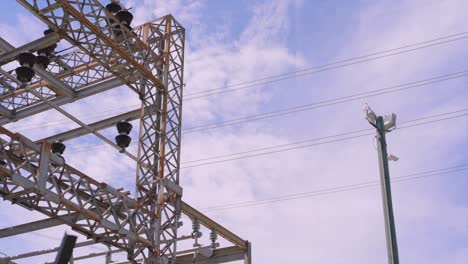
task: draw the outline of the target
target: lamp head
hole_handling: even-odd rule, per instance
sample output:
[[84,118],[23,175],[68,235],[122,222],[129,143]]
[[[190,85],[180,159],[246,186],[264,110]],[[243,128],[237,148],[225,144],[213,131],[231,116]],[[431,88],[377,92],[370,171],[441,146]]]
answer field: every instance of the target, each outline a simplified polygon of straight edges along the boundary
[[400,159],[396,156],[392,154],[391,154],[389,155],[388,156],[388,160],[393,161],[395,162],[399,160]]
[[385,130],[391,130],[395,128],[396,128],[396,118],[397,118],[396,114],[392,113],[384,116],[384,126]]

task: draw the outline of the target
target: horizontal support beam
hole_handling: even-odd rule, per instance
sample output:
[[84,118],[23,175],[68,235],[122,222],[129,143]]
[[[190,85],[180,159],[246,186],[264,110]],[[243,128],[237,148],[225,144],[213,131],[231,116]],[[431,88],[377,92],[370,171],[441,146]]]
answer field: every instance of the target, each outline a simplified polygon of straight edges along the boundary
[[[69,103],[112,89],[122,85],[122,82],[118,79],[110,79],[90,86],[82,89],[76,93],[76,98],[63,97],[63,96],[50,100],[53,103],[60,106]],[[42,103],[26,108],[15,113],[13,120],[14,122],[22,119],[51,109],[49,105],[45,103]],[[11,120],[4,118],[0,118],[0,125],[5,125],[13,121]]]
[[79,216],[78,214],[73,214],[71,215],[61,216],[56,218],[52,218],[40,220],[32,222],[11,227],[0,229],[0,238],[4,238],[31,232],[52,227],[64,224],[68,221],[71,221]]
[[[58,41],[59,37],[57,34],[53,33],[42,38],[34,42],[29,43],[22,47],[16,49],[4,39],[0,38],[0,47],[8,53],[0,56],[0,65],[2,61],[4,61],[14,55],[13,59],[15,59],[18,54],[25,51],[29,51],[31,49],[25,49],[24,47],[30,48],[31,46],[36,47],[40,47],[36,42],[40,44],[44,42],[44,40],[49,44],[41,47],[46,47],[55,43],[55,42],[50,43],[50,38]],[[34,65],[33,70],[34,68],[35,73],[48,83],[48,87],[55,92],[60,95],[74,97],[75,93],[73,89],[64,83],[59,79],[44,69],[37,65]]]
[[1,105],[0,106],[0,115],[10,120],[13,119],[13,112],[7,108]]
[[[0,258],[0,263],[2,263],[2,261],[8,261],[21,259],[33,257],[52,253],[57,252],[60,248],[60,246],[54,248],[43,250],[26,253],[16,255],[3,258]],[[95,244],[96,242],[89,240],[90,241],[79,242],[81,243],[76,243],[75,248],[78,248],[87,246]]]
[[176,263],[179,264],[190,264],[194,263],[201,264],[216,264],[244,260],[244,255],[246,254],[245,249],[235,246],[231,247],[227,247],[213,250],[213,255],[210,257],[206,257],[199,254],[194,261],[194,254],[190,254],[179,256],[177,256]]
[[71,97],[75,97],[76,95],[75,91],[70,87],[64,83],[59,79],[44,69],[38,66],[39,65],[34,65],[33,69],[34,69],[35,73],[39,76],[45,81],[46,81],[48,85],[46,86],[59,95]]
[[[100,121],[87,125],[94,130],[97,131],[108,128],[116,124],[117,122],[126,120],[127,121],[131,121],[139,118],[141,113],[141,109],[135,109],[137,110],[130,111],[126,113],[122,114]],[[37,141],[37,143],[45,141],[52,143],[58,141],[65,141],[69,140],[89,134],[90,134],[89,130],[82,127],[75,129],[45,138]]]
[[188,216],[193,219],[198,219],[200,223],[201,223],[208,228],[216,230],[219,235],[241,248],[246,249],[248,242],[242,239],[238,236],[224,227],[219,224],[191,206],[184,202],[182,202],[181,209],[182,207],[182,212]]
[[[182,213],[194,219],[198,219],[203,225],[210,229],[215,229],[219,235],[232,242],[244,250],[248,249],[248,242],[243,240],[239,237],[209,218],[204,215],[186,203],[182,202]],[[15,227],[0,230],[0,238],[11,236],[18,234],[52,227],[64,224],[65,222],[73,219],[77,217],[73,215],[71,216],[63,216],[53,219],[49,219],[41,220],[27,224],[20,225]],[[189,239],[191,236],[186,236],[178,239],[178,240],[182,240]]]
[[0,57],[0,66],[12,61],[15,60],[18,55],[23,52],[34,52],[43,48],[48,47],[56,43],[60,40],[60,36],[56,33],[52,33],[47,35],[17,48],[15,48],[5,40],[2,38],[0,38],[0,49],[4,50]]
[[[49,249],[35,251],[16,255],[3,258],[0,258],[0,264],[2,264],[2,261],[8,261],[21,259],[33,257],[52,253],[57,252],[60,248],[61,247],[57,247]],[[86,241],[80,242],[76,244],[74,248],[79,248],[97,244],[98,242],[97,242],[93,240],[88,240]],[[177,241],[187,240],[192,238],[191,234],[186,236],[182,236],[177,239]],[[123,250],[119,250],[118,252],[123,252]],[[28,223],[30,224],[25,224],[27,225],[34,224],[32,223]],[[166,241],[162,241],[162,243],[166,243]],[[76,258],[74,258],[74,260],[79,260]]]
[[[206,257],[199,254],[194,262],[194,254],[189,254],[177,256],[175,264],[194,264],[192,263],[201,264],[215,264],[226,263],[236,261],[244,260],[244,255],[246,254],[245,250],[236,246],[232,246],[234,247],[229,247],[221,248],[213,250],[213,255],[210,257]],[[111,262],[114,264],[133,264],[129,261],[121,261],[119,262]],[[141,260],[136,260],[137,263],[141,263]]]
[[[91,254],[75,257],[73,257],[73,261],[83,260],[86,259],[98,257],[105,256],[108,254],[119,253],[124,251],[121,250],[113,250],[109,251],[94,253],[89,253]],[[47,262],[43,264],[55,264],[55,262]]]

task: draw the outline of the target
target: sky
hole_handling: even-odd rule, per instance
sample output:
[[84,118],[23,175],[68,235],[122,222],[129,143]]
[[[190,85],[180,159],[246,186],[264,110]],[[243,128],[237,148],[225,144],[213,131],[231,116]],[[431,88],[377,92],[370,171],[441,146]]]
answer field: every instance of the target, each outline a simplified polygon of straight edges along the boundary
[[[380,187],[376,185],[339,191],[344,186],[380,181],[375,138],[371,135],[348,138],[364,133],[347,133],[371,128],[362,109],[367,102],[378,115],[397,114],[397,129],[387,135],[389,152],[400,159],[390,164],[395,219],[401,263],[442,263],[465,264],[468,260],[468,117],[468,98],[467,77],[463,76],[420,86],[420,81],[468,70],[466,14],[468,2],[461,0],[336,1],[278,0],[193,0],[147,1],[121,1],[135,16],[133,24],[138,25],[170,13],[186,28],[185,81],[183,121],[181,186],[185,189],[183,199],[252,244],[253,263],[295,263],[299,264],[386,263],[385,233]],[[93,135],[67,142],[66,161],[94,178],[133,192],[135,165],[131,160],[102,144]],[[120,87],[95,97],[82,100],[63,107],[87,123],[137,108],[139,100],[127,87]],[[45,26],[14,1],[1,1],[0,36],[17,46],[40,37]],[[57,246],[64,232],[73,232],[63,226],[0,240],[0,252],[10,255]],[[77,126],[52,110],[5,126],[36,140]],[[45,218],[2,200],[0,204],[0,226],[4,227]],[[189,128],[239,120],[245,121],[248,116],[267,116],[261,119],[197,131]],[[448,36],[454,41],[440,40],[440,44],[422,48],[422,44],[386,53],[381,52]],[[44,258],[28,259],[17,263],[35,263],[53,259],[53,254]],[[284,109],[299,110],[275,116],[263,114]],[[102,131],[110,139],[116,136],[115,128]],[[98,251],[104,247],[97,245],[76,254]],[[138,125],[134,121],[133,139],[137,139]],[[191,223],[185,219],[183,231],[190,230]],[[365,55],[379,53],[367,61]],[[136,143],[128,149],[136,153]],[[338,99],[352,96],[353,100]],[[63,40],[58,49],[66,46]]]

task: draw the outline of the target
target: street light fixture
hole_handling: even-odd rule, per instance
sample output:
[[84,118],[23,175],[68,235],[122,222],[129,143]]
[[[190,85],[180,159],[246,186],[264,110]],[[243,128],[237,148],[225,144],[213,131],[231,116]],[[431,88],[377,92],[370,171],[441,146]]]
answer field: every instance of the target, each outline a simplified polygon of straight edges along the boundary
[[385,229],[387,249],[388,261],[389,264],[399,264],[399,260],[395,225],[391,191],[390,175],[389,170],[389,160],[395,161],[399,158],[393,155],[388,155],[387,150],[386,133],[396,129],[396,114],[393,113],[385,116],[377,116],[374,111],[370,108],[368,104],[364,104],[364,111],[366,115],[366,118],[373,127],[376,128],[377,136],[378,153],[380,176],[382,195],[383,207],[384,211]]

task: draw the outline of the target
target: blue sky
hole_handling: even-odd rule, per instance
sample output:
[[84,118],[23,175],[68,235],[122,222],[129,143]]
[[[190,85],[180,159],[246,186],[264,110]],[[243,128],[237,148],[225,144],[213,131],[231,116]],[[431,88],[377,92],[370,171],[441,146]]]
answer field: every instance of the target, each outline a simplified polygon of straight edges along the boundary
[[[273,0],[254,1],[175,0],[171,1],[126,1],[126,6],[132,6],[136,25],[171,12],[187,29],[186,63],[185,67],[186,95],[208,89],[214,89],[263,78],[468,31],[465,13],[468,3],[462,0],[340,1]],[[376,187],[206,213],[244,238],[252,241],[254,263],[385,263],[386,257],[380,190]],[[200,208],[257,200],[378,180],[377,156],[372,135],[323,145],[181,170],[181,179],[184,190],[184,200]],[[341,97],[435,77],[468,69],[466,39],[341,68],[256,86],[252,88],[186,101],[183,116],[184,127],[208,124]],[[468,89],[465,77],[307,111],[194,133],[183,134],[182,162],[269,147],[368,128],[361,106],[367,102],[378,114],[396,112],[399,122],[413,120],[468,108]],[[393,192],[396,223],[402,263],[465,263],[468,259],[468,183],[466,170],[416,180],[394,183]],[[389,152],[399,157],[399,161],[390,164],[392,177],[468,164],[468,120],[467,116],[395,131],[388,135]],[[91,136],[68,142],[67,160],[94,178],[133,190],[134,164],[109,148],[94,145],[86,152],[86,145],[100,142]],[[40,36],[44,26],[13,1],[1,1],[0,35],[17,46]],[[110,114],[119,113],[118,106],[138,106],[138,99],[124,87],[70,105],[65,108],[89,123],[97,119],[96,114],[103,110]],[[9,129],[21,132],[34,139],[76,127],[56,113],[51,111],[42,115],[9,125]],[[54,246],[67,227],[60,227],[28,235],[0,240],[0,251],[12,254]],[[43,217],[3,202],[0,206],[1,226],[13,225]],[[109,139],[116,135],[113,129],[102,131]],[[56,122],[47,127],[39,126],[44,120]]]

